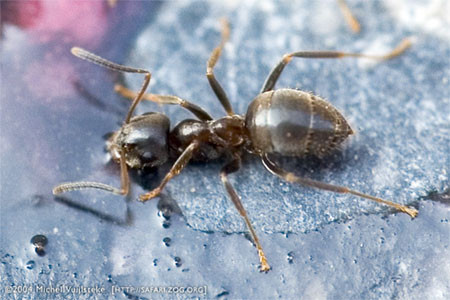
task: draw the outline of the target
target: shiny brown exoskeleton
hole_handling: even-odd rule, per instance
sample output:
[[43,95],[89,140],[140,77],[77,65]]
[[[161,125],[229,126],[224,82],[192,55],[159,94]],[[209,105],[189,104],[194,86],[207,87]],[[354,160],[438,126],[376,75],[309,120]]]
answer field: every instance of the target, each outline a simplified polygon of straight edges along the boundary
[[[224,22],[221,44],[212,52],[207,64],[207,78],[215,94],[228,115],[216,120],[200,107],[176,96],[168,95],[145,94],[152,74],[148,71],[116,64],[79,48],[73,48],[71,53],[80,58],[117,71],[145,74],[144,84],[137,94],[119,85],[115,89],[124,96],[134,99],[127,114],[123,126],[108,139],[107,147],[113,159],[121,165],[121,189],[95,182],[74,182],[61,184],[53,189],[54,194],[80,189],[95,188],[123,195],[128,194],[129,186],[127,167],[134,168],[156,167],[165,163],[172,154],[176,157],[175,162],[158,187],[139,197],[143,202],[159,195],[168,181],[180,173],[190,160],[208,161],[227,155],[232,159],[220,171],[220,177],[230,198],[244,219],[258,251],[261,271],[268,271],[270,268],[255,231],[235,190],[228,180],[227,175],[240,169],[242,153],[247,152],[260,156],[263,164],[270,172],[287,181],[334,192],[351,194],[391,206],[414,217],[418,214],[416,209],[388,201],[342,187],[300,177],[281,168],[269,158],[271,154],[300,157],[307,155],[322,157],[334,150],[351,134],[352,130],[343,116],[328,102],[313,94],[291,89],[273,89],[285,66],[295,57],[308,58],[327,58],[360,57],[380,59],[387,59],[397,56],[410,46],[407,40],[387,55],[379,56],[371,56],[360,54],[329,51],[311,52],[296,52],[285,55],[268,76],[259,95],[251,102],[245,115],[235,114],[224,91],[214,75],[213,70],[229,34],[228,24]],[[197,118],[182,121],[171,130],[169,118],[160,113],[148,113],[138,116],[132,117],[134,109],[142,99],[164,104],[173,104],[182,106],[194,114]]]

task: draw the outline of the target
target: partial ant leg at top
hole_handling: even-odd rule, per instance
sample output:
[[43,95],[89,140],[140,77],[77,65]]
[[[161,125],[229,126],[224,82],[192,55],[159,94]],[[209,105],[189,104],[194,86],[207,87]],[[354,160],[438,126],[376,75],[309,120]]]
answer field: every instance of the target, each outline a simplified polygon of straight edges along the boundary
[[222,38],[220,44],[213,50],[207,63],[207,68],[206,75],[211,87],[224,108],[228,115],[233,115],[235,114],[233,110],[229,100],[224,90],[220,84],[215,77],[213,70],[220,56],[225,43],[229,39],[230,31],[229,24],[226,19],[222,19]]
[[347,23],[351,29],[354,33],[359,33],[361,30],[361,25],[353,14],[351,10],[347,4],[345,0],[337,0],[338,4]]
[[288,54],[284,55],[282,59],[272,70],[269,74],[264,83],[260,93],[263,93],[274,89],[274,87],[286,65],[291,61],[293,57],[305,58],[338,59],[348,57],[365,58],[383,60],[388,60],[394,58],[398,56],[408,49],[412,44],[410,38],[404,38],[401,42],[397,47],[390,52],[386,54],[382,55],[369,55],[358,53],[351,53],[336,51],[305,51],[295,52]]
[[[233,115],[235,114],[226,93],[216,78],[214,72],[214,68],[222,52],[224,45],[229,38],[230,32],[229,24],[226,19],[222,19],[222,35],[220,44],[212,52],[207,62],[207,66],[206,75],[212,89],[228,115]],[[178,97],[176,96],[168,95],[144,94],[143,99],[162,104],[172,104],[179,105],[189,110],[201,120],[204,121],[212,120],[212,117],[200,107],[192,103]],[[121,85],[117,84],[115,87],[115,91],[127,98],[135,98],[137,94]]]
[[[178,105],[188,110],[196,116],[200,120],[205,121],[214,120],[204,109],[197,105],[181,98],[177,96],[171,95],[159,95],[157,94],[145,93],[142,98],[144,100],[151,101],[159,104]],[[137,93],[127,88],[120,84],[116,84],[114,88],[117,93],[126,98],[133,99],[137,96]]]

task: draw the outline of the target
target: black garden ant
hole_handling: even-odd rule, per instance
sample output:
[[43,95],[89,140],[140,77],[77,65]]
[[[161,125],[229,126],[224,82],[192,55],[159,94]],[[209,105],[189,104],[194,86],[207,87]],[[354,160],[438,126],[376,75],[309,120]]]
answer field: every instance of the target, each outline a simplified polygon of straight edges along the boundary
[[[224,20],[221,43],[213,51],[207,63],[206,75],[210,85],[227,114],[225,117],[215,120],[202,108],[188,101],[172,95],[144,94],[152,77],[149,71],[116,64],[80,48],[72,48],[72,53],[77,57],[113,70],[123,72],[145,74],[145,80],[139,92],[135,93],[122,86],[116,86],[116,91],[133,100],[121,128],[108,139],[107,148],[114,160],[120,164],[121,176],[121,185],[119,189],[112,186],[96,182],[73,182],[60,184],[53,189],[53,195],[75,190],[93,188],[107,191],[116,194],[127,195],[129,190],[129,180],[127,168],[157,167],[165,163],[171,155],[176,155],[175,162],[158,187],[138,197],[143,203],[159,195],[169,180],[180,173],[190,160],[210,161],[228,154],[232,159],[221,169],[220,178],[230,198],[245,221],[257,249],[260,261],[260,271],[267,272],[270,268],[258,238],[238,195],[228,180],[228,175],[239,170],[243,153],[248,152],[260,157],[265,167],[272,173],[289,182],[338,193],[348,193],[390,206],[415,218],[418,213],[416,209],[395,203],[343,187],[301,177],[282,169],[270,157],[271,153],[286,156],[301,157],[311,155],[321,158],[333,151],[353,132],[345,119],[332,104],[317,96],[303,91],[291,89],[273,89],[284,68],[294,57],[305,58],[329,58],[360,57],[385,60],[398,56],[410,46],[409,40],[404,40],[396,49],[385,55],[377,56],[331,51],[297,52],[286,54],[270,73],[260,92],[250,104],[245,115],[235,114],[225,92],[215,77],[213,69],[229,36],[229,24]],[[152,112],[137,116],[132,116],[135,108],[142,99],[162,104],[179,105],[193,113],[198,119],[185,119],[170,130],[170,119],[164,114]]]

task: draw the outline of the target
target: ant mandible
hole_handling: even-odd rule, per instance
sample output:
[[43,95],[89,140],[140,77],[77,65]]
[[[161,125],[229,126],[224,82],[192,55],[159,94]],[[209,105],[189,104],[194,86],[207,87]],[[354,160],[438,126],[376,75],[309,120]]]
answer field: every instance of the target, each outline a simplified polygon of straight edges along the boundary
[[[270,73],[264,83],[259,95],[251,102],[245,115],[239,115],[234,112],[225,92],[215,77],[213,70],[229,37],[229,24],[224,20],[222,26],[222,38],[219,46],[213,50],[207,63],[206,75],[210,85],[228,115],[215,120],[202,108],[188,101],[172,95],[144,94],[152,77],[149,71],[116,64],[75,46],[71,51],[77,57],[116,71],[145,74],[145,79],[139,92],[135,93],[120,85],[116,86],[116,91],[133,100],[121,128],[110,137],[107,143],[107,148],[113,159],[120,164],[121,189],[97,182],[73,182],[60,184],[53,189],[54,195],[70,191],[91,188],[104,190],[116,194],[127,195],[129,190],[128,167],[139,169],[159,166],[165,163],[171,155],[175,155],[175,162],[158,187],[140,196],[140,201],[144,202],[159,195],[169,180],[180,173],[190,160],[209,161],[227,155],[232,159],[220,170],[220,178],[230,198],[245,222],[258,252],[260,263],[260,271],[267,272],[270,268],[256,233],[236,191],[228,180],[228,175],[239,170],[243,153],[248,152],[259,156],[267,170],[288,182],[334,192],[351,194],[390,206],[414,218],[419,213],[416,209],[382,199],[340,186],[329,184],[298,176],[281,168],[270,158],[271,154],[296,157],[310,155],[322,158],[337,148],[353,131],[345,119],[332,104],[317,96],[303,91],[291,89],[273,89],[284,68],[294,57],[305,58],[329,58],[360,57],[385,60],[398,56],[410,46],[410,42],[406,39],[390,53],[378,56],[332,51],[309,51],[286,54]],[[132,117],[134,110],[142,99],[162,104],[179,105],[194,114],[198,120],[190,119],[183,120],[171,130],[169,118],[163,114],[154,112]]]

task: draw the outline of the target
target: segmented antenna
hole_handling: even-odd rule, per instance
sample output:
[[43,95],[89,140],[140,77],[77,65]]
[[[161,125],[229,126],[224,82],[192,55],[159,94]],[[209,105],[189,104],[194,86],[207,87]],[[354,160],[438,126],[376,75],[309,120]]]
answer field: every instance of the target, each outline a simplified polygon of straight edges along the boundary
[[94,63],[112,70],[123,72],[132,73],[136,73],[145,74],[144,82],[140,90],[133,101],[125,118],[124,123],[125,124],[129,123],[132,114],[134,110],[137,105],[141,100],[149,84],[151,76],[150,72],[144,69],[134,68],[118,64],[110,61],[94,54],[84,49],[78,47],[74,47],[70,50],[72,54],[84,60]]

